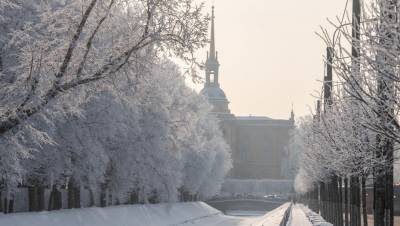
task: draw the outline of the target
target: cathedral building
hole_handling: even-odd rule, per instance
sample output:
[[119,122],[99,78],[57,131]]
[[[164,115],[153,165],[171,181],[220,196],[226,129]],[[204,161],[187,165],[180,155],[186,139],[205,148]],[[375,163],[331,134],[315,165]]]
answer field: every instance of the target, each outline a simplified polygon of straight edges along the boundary
[[218,54],[215,43],[215,25],[214,6],[212,9],[210,51],[207,54],[207,59],[205,65],[205,70],[206,80],[203,88],[200,93],[206,97],[213,106],[213,113],[219,118],[221,129],[227,142],[231,147],[233,162],[233,168],[230,173],[230,177],[241,179],[283,179],[282,169],[284,160],[288,153],[288,147],[290,136],[290,132],[294,127],[294,115],[292,110],[289,120],[282,120],[272,119],[268,117],[243,116],[236,116],[230,112],[228,99],[219,82],[219,67]]

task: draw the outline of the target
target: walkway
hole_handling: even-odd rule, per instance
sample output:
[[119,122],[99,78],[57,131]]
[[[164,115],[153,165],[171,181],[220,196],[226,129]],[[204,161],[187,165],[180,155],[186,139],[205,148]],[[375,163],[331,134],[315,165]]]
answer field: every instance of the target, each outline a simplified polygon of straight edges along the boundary
[[289,225],[294,226],[312,226],[311,222],[310,222],[305,213],[299,205],[293,205],[291,218],[290,223]]

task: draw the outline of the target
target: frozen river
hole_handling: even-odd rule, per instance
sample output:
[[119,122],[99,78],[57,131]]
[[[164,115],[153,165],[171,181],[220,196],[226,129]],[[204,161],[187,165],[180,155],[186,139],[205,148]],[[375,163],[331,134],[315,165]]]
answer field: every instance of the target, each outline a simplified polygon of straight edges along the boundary
[[260,226],[264,225],[273,226],[279,226],[280,223],[286,210],[289,206],[289,203],[286,203],[275,209],[267,213],[260,211],[249,211],[233,210],[227,211],[227,213],[235,216],[223,215],[216,215],[184,223],[183,226],[205,226],[203,225],[212,226]]
[[[4,215],[0,215],[0,226],[87,226],[110,226],[114,225],[137,226],[244,226],[278,226],[281,222],[290,203],[285,203],[270,211],[264,209],[272,203],[253,200],[231,200],[217,203],[224,204],[227,208],[222,212],[202,202],[182,203],[172,203],[141,205],[125,205],[102,208],[95,207],[91,208],[73,209],[69,209],[47,212],[41,212],[17,213]],[[295,205],[292,209],[294,226],[306,226],[307,219],[302,209]]]

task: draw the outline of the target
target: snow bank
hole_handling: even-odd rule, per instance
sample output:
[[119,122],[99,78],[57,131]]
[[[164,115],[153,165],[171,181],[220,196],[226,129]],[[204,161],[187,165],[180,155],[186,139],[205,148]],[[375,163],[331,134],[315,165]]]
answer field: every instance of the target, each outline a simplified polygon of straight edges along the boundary
[[292,206],[289,219],[289,220],[286,225],[289,226],[314,226],[306,215],[302,208],[298,205],[296,204]]
[[113,226],[165,226],[180,225],[190,221],[221,215],[221,212],[213,208],[202,202],[196,202],[192,203],[157,204],[151,205],[132,205],[118,206],[103,208],[88,208],[35,213],[19,213],[4,215],[0,215],[0,226]]
[[[265,215],[257,219],[253,222],[250,223],[252,224],[248,224],[246,225],[259,226],[280,226],[285,213],[290,206],[290,203],[285,203],[279,207],[269,212]],[[298,226],[302,226],[300,225],[295,225]]]
[[309,220],[312,224],[314,226],[332,226],[334,225],[330,223],[325,221],[320,215],[312,211],[307,207],[303,205],[299,204],[300,208],[302,209]]

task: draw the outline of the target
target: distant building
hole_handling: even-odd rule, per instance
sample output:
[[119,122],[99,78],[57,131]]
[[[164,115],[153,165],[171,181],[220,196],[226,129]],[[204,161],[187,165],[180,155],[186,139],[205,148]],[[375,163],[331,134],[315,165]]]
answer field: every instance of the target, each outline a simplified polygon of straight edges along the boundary
[[208,101],[213,105],[213,112],[220,120],[221,126],[224,136],[232,151],[233,163],[233,168],[229,177],[244,179],[282,179],[282,164],[288,153],[289,135],[294,126],[294,115],[292,110],[290,120],[278,120],[265,117],[260,117],[250,116],[246,117],[236,116],[231,113],[229,107],[229,102],[224,91],[221,88],[219,82],[219,69],[218,54],[215,43],[214,6],[212,10],[211,29],[211,35],[210,50],[207,54],[207,58],[205,68],[206,80],[204,87],[201,91],[201,94],[207,97]]

